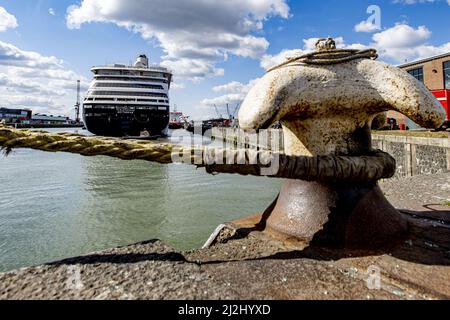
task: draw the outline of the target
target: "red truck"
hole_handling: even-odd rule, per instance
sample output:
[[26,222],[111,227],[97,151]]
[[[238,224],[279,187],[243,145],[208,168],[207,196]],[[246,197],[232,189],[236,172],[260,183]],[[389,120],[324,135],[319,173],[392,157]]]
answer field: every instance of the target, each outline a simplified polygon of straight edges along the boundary
[[433,94],[439,101],[443,106],[446,112],[446,121],[442,128],[443,129],[445,130],[450,128],[450,90],[435,90],[437,91],[432,91]]

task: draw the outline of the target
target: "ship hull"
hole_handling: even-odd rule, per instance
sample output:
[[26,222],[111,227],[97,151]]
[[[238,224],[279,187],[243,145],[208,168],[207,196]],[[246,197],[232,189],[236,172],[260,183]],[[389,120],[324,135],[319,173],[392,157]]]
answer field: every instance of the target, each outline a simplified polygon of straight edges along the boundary
[[83,112],[83,117],[85,125],[88,131],[96,135],[117,137],[136,136],[140,136],[143,131],[147,131],[152,136],[161,136],[165,135],[165,131],[169,123],[169,111],[151,110],[133,110],[129,108],[126,113],[121,113],[117,108],[106,110],[100,105]]

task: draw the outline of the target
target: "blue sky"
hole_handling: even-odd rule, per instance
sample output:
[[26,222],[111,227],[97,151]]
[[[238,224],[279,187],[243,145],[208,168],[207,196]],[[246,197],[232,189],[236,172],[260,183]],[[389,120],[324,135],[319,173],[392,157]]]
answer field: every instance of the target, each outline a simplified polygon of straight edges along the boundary
[[[0,106],[29,107],[35,111],[72,116],[75,94],[76,79],[81,79],[85,90],[90,80],[90,66],[115,62],[128,63],[141,53],[148,53],[153,63],[160,63],[172,69],[175,75],[174,87],[171,93],[171,103],[195,119],[207,118],[216,114],[212,106],[215,102],[224,114],[227,101],[234,107],[244,96],[256,79],[264,74],[266,68],[290,56],[311,50],[315,37],[336,37],[341,47],[361,48],[374,47],[379,50],[381,60],[396,64],[450,51],[450,0],[390,0],[376,1],[354,0],[295,1],[277,0],[230,0],[226,1],[138,0],[0,0]],[[379,6],[381,15],[381,25],[377,26],[374,19],[367,22],[373,12],[366,13],[370,5]]]

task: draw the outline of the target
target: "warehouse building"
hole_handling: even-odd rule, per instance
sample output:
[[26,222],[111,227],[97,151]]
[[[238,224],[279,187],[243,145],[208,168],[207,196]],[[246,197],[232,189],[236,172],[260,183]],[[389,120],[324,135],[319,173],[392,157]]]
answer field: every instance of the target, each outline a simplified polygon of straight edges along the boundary
[[34,114],[31,119],[33,124],[37,124],[56,125],[61,125],[70,124],[70,119],[67,117],[61,116],[57,116],[41,114]]

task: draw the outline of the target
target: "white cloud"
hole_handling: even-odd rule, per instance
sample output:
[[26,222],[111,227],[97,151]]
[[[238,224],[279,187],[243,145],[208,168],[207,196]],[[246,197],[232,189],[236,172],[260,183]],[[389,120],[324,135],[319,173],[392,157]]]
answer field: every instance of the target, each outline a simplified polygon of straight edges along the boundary
[[274,16],[278,16],[287,19],[289,15],[289,8],[285,0],[233,0],[223,1],[201,0],[173,0],[169,7],[165,0],[131,0],[127,1],[115,0],[83,0],[81,4],[69,7],[67,17],[67,27],[74,29],[80,28],[85,23],[99,22],[104,23],[113,23],[119,26],[140,34],[145,39],[157,39],[165,54],[162,58],[165,65],[173,68],[177,77],[196,79],[223,74],[223,70],[216,67],[216,63],[226,60],[229,54],[245,57],[260,58],[265,52],[269,45],[265,38],[256,36],[251,33],[262,29],[264,21]]
[[[441,0],[394,0],[393,3],[408,5],[420,4],[427,3],[435,3],[443,1]],[[450,0],[446,0],[446,1],[450,6]]]
[[183,58],[176,60],[166,60],[161,63],[161,65],[168,68],[172,70],[177,78],[187,78],[191,79],[196,80],[212,75],[217,76],[222,76],[224,73],[224,69],[215,68],[213,64],[207,62],[201,59],[194,59]]
[[[299,49],[283,49],[280,53],[273,55],[264,55],[261,59],[260,64],[263,69],[267,70],[275,66],[284,62],[290,58],[293,58],[310,52],[315,51],[315,46],[319,38],[310,38],[303,40],[303,48]],[[360,50],[368,48],[367,46],[357,43],[349,45],[346,44],[343,37],[336,37],[334,39],[338,48],[356,49]]]
[[271,55],[267,54],[262,57],[260,63],[261,67],[267,70],[273,67],[282,63],[290,58],[302,55],[302,54],[306,53],[306,51],[301,49],[294,49],[290,50],[288,49],[284,49],[279,53],[275,55]]
[[206,106],[211,106],[216,105],[222,107],[227,104],[235,104],[241,102],[245,98],[245,94],[231,93],[230,94],[208,99],[203,99],[201,103]]
[[380,30],[380,28],[375,24],[368,21],[361,21],[361,22],[356,25],[355,24],[354,30],[357,32],[365,32],[369,33],[374,32]]
[[213,87],[213,91],[216,92],[234,93],[243,91],[246,86],[240,82],[236,81],[235,81],[222,85]]
[[63,61],[53,56],[43,56],[38,53],[30,51],[24,51],[8,43],[2,42],[0,40],[0,65],[5,65],[21,67],[27,67],[39,69],[58,69],[62,68]]
[[[437,1],[439,0],[394,0],[394,3],[399,3],[409,5],[419,3],[432,3]],[[449,3],[450,5],[450,0],[447,0]]]
[[53,8],[49,8],[48,12],[49,12],[50,15],[55,16],[56,14],[55,10]]
[[405,24],[397,24],[396,26],[374,35],[373,38],[374,43],[372,44],[379,52],[382,58],[398,63],[420,59],[439,54],[445,53],[450,51],[450,42],[435,46],[428,43],[428,41],[431,37],[432,33],[426,26],[420,26],[415,29]]
[[171,85],[171,89],[174,90],[180,90],[185,89],[185,84],[181,83],[172,83]]
[[65,67],[63,61],[55,57],[49,56],[44,56],[36,52],[21,50],[13,45],[0,41],[0,106],[23,108],[30,108],[36,113],[50,113],[58,115],[62,114],[73,117],[72,106],[75,102],[76,94],[76,80],[82,80],[82,90],[87,89],[88,84],[88,80]]
[[0,32],[3,32],[9,29],[13,29],[19,26],[16,19],[15,16],[6,11],[6,9],[0,6]]
[[249,91],[256,83],[260,79],[254,79],[245,84],[235,81],[222,85],[214,87],[212,91],[219,93],[224,93],[223,95],[213,98],[205,99],[200,103],[205,106],[211,106],[216,105],[223,108],[227,104],[234,106],[242,102]]
[[[420,26],[415,28],[403,23],[377,33],[372,36],[372,42],[366,45],[360,43],[346,44],[342,36],[335,39],[338,48],[356,49],[361,50],[372,48],[377,49],[381,60],[391,63],[402,63],[406,61],[411,61],[445,53],[450,51],[450,42],[444,43],[440,45],[432,45],[428,42],[431,37],[432,33],[426,26]],[[279,53],[274,55],[264,55],[261,60],[261,67],[267,70],[274,66],[283,62],[290,56],[297,56],[314,50],[314,46],[318,38],[303,39],[304,45],[302,49],[283,50]]]
[[431,32],[424,26],[420,26],[416,29],[406,24],[398,24],[393,27],[384,31],[375,34],[373,37],[374,42],[381,48],[389,49],[394,48],[409,48],[417,46],[422,44],[431,37]]

